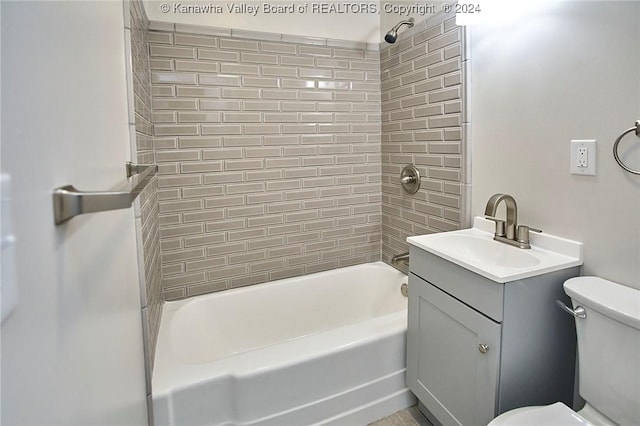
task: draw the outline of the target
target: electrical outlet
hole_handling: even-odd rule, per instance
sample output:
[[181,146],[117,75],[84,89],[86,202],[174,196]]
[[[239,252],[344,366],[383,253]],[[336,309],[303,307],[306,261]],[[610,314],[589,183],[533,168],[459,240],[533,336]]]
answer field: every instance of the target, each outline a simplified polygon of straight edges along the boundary
[[596,175],[596,140],[571,140],[570,170],[571,174],[584,175]]
[[588,148],[584,147],[580,147],[578,148],[577,157],[577,167],[580,168],[587,168],[588,166]]

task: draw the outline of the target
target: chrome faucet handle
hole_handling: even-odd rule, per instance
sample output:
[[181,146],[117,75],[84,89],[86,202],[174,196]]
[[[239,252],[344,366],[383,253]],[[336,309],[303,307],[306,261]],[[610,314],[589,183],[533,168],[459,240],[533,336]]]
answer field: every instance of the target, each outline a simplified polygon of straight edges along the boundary
[[542,230],[534,228],[524,225],[519,225],[517,228],[517,241],[522,243],[529,244],[529,233],[530,231],[540,233],[542,232]]
[[485,218],[489,220],[493,221],[496,223],[495,232],[495,236],[499,236],[503,237],[506,235],[505,230],[505,226],[506,222],[504,220],[496,218],[496,217],[485,215]]

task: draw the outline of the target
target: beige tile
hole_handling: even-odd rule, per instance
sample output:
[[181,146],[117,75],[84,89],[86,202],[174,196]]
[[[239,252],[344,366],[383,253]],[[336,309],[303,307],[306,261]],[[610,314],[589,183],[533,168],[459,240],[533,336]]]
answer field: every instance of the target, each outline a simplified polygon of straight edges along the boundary
[[235,243],[229,243],[222,245],[216,245],[207,247],[207,256],[209,257],[220,256],[231,253],[243,252],[247,250],[247,242],[239,242]]
[[316,78],[331,79],[333,75],[333,71],[325,69],[311,69],[299,68],[299,76],[302,78]]
[[332,49],[328,47],[321,47],[304,45],[300,45],[297,52],[301,55],[310,55],[316,57],[323,56],[328,57],[332,57]]
[[264,191],[264,187],[263,183],[243,183],[239,184],[230,184],[226,185],[226,192],[228,195],[241,194],[260,192]]
[[[190,296],[189,297],[218,291],[226,289],[226,280],[218,280],[202,284],[192,284],[187,287],[187,292],[186,296]],[[165,295],[165,299],[166,297],[169,301],[169,297]],[[177,296],[173,298],[178,298]]]
[[262,140],[260,136],[223,136],[223,146],[227,147],[248,146],[254,146],[261,145]]
[[168,44],[173,44],[173,33],[172,33],[149,31],[147,34],[147,39],[149,43]]
[[[265,210],[264,206],[260,205],[260,206],[245,207],[241,207],[227,208],[226,210],[228,219],[229,218],[259,216],[265,214]],[[266,230],[260,228],[255,235],[250,235],[249,238],[255,238],[259,237],[266,236]],[[234,234],[233,237],[230,233],[229,238],[231,242],[232,237],[237,238],[239,234]],[[219,203],[215,203],[216,205]]]
[[345,60],[333,59],[329,59],[318,58],[316,61],[316,66],[320,68],[344,69],[349,69],[349,61]]
[[205,125],[201,125],[202,131],[202,135],[238,135],[242,134],[242,129],[241,125],[232,125],[228,124],[220,125]]
[[280,81],[276,78],[254,77],[246,77],[246,76],[242,78],[242,87],[279,87]]
[[221,113],[195,113],[179,112],[178,115],[178,122],[193,123],[217,123],[221,122]]
[[150,62],[150,69],[153,70],[167,71],[168,70],[174,70],[174,63],[173,59],[161,59],[157,58],[155,59],[151,59]]
[[255,252],[250,252],[237,254],[233,255],[229,255],[228,258],[229,265],[240,264],[249,264],[256,261],[260,261],[264,260],[266,255],[264,251],[253,251]]
[[238,266],[233,266],[229,267],[217,268],[208,272],[208,277],[210,280],[223,279],[233,276],[246,274],[248,271],[247,265],[240,265]]
[[436,50],[440,50],[449,45],[456,43],[460,41],[460,34],[457,29],[442,36],[435,38],[428,42],[428,51],[432,52]]
[[[364,51],[364,45],[362,48],[357,50],[347,49],[341,49],[339,48],[333,49],[333,56],[337,58],[361,59],[365,59],[366,55]],[[351,46],[355,47],[358,46],[363,46],[356,42],[356,44]],[[348,43],[342,45],[347,48]]]
[[176,33],[174,36],[174,44],[177,45],[199,46],[210,47],[217,47],[217,38],[210,36],[193,35]]
[[[280,107],[279,103],[275,101],[242,101],[243,110],[248,111],[278,111]],[[264,122],[267,122],[266,117]]]
[[193,249],[183,250],[175,252],[163,253],[163,262],[171,262],[184,261],[182,260],[201,258],[205,256],[205,252],[204,248],[197,248]]
[[[276,271],[285,267],[285,263],[284,259],[277,259],[275,260],[271,260],[263,262],[252,262],[250,265],[250,273]],[[271,276],[270,280],[276,279]]]
[[219,44],[222,49],[234,50],[249,51],[257,51],[259,50],[257,41],[221,38]]
[[[270,215],[258,217],[251,217],[247,218],[247,225],[249,228],[254,227],[260,227],[268,225],[279,224],[284,223],[283,215]],[[256,241],[248,243],[251,249],[252,244],[260,244]],[[252,246],[256,249],[258,247]],[[272,238],[267,240],[273,240]]]
[[224,86],[240,86],[241,78],[240,76],[225,75],[203,74],[198,75],[198,83],[201,85]]
[[244,133],[248,135],[252,135],[281,134],[281,126],[276,124],[243,124]]
[[[245,172],[246,181],[254,181],[258,180],[261,181],[278,180],[283,178],[283,170],[270,170],[260,171],[250,170]],[[270,188],[269,183],[270,182],[266,182],[268,190],[274,188]],[[265,161],[269,161],[268,159]]]
[[240,56],[239,52],[225,51],[205,49],[199,48],[197,51],[197,58],[203,60],[225,61],[228,62],[235,62],[239,61]]
[[153,57],[185,58],[190,58],[195,59],[195,49],[186,47],[173,47],[157,45],[150,45],[150,56]]
[[[293,77],[298,77],[298,70],[297,68],[278,66],[270,66],[263,65],[261,68],[261,72],[263,76]],[[313,59],[311,59],[311,66],[313,66]],[[286,65],[284,61],[281,64]],[[288,64],[291,65],[296,65],[294,64]]]
[[251,63],[273,65],[278,64],[278,58],[276,55],[268,54],[246,53],[242,52],[240,58],[241,62],[247,63]]
[[220,137],[180,137],[178,140],[178,146],[181,148],[193,148],[216,147],[220,147],[222,144]]
[[190,135],[199,135],[199,127],[196,125],[154,125],[154,132],[156,136],[166,136],[173,135],[177,136]]
[[259,66],[255,65],[238,64],[228,63],[221,63],[220,66],[221,72],[224,74],[232,74],[245,75],[243,76],[250,75],[260,75],[260,70]]
[[186,187],[182,189],[182,196],[185,198],[191,198],[208,197],[213,196],[224,195],[224,188],[221,186],[205,186],[203,187]]
[[262,41],[260,43],[260,50],[263,52],[275,53],[288,54],[297,54],[297,46],[293,44],[277,43]]
[[230,284],[232,288],[263,283],[267,281],[267,273],[259,273],[261,274],[256,274],[243,277],[233,278],[230,279]]
[[161,84],[196,84],[196,74],[184,73],[171,72],[165,71],[153,71],[151,74],[151,82]]
[[180,173],[192,173],[213,172],[217,172],[222,171],[222,162],[208,161],[210,162],[194,162],[184,163],[180,165]]
[[175,60],[175,71],[185,71],[202,72],[215,73],[220,72],[220,64],[211,62],[197,61]]
[[260,89],[238,88],[231,88],[223,87],[222,90],[221,97],[224,98],[249,99],[260,99]]
[[175,286],[202,282],[206,280],[206,274],[203,272],[198,272],[196,273],[184,274],[177,276],[167,277],[163,277],[162,282],[162,287],[171,287]]
[[[409,40],[383,50],[383,64],[378,53],[365,51],[367,45],[328,40],[286,37],[282,43],[271,35],[264,40],[200,34],[196,30],[158,37],[153,59],[155,68],[152,92],[156,101],[156,133],[163,173],[157,181],[164,192],[163,208],[165,220],[160,229],[165,251],[178,253],[206,246],[206,258],[188,261],[201,263],[207,275],[193,275],[180,260],[168,277],[188,276],[183,280],[165,282],[165,297],[179,297],[343,266],[379,258],[383,233],[402,247],[409,230],[444,229],[456,224],[459,213],[461,159],[460,42],[442,32],[444,24],[434,29],[419,31]],[[395,186],[389,184],[405,162],[417,162],[425,174],[424,186],[410,207],[388,205],[401,197],[381,196]],[[225,262],[230,254],[241,269],[229,269]],[[387,222],[382,232],[383,215]],[[225,275],[215,276],[221,268]]]
[[[184,243],[185,247],[190,247],[215,244],[222,243],[226,240],[224,234],[208,234],[208,235],[189,237],[184,238]],[[186,271],[192,271],[198,269],[205,269],[207,268],[198,268],[194,266],[199,265],[210,265],[205,261],[199,261],[198,263],[194,262],[187,262],[187,266]],[[225,263],[218,262],[216,266],[220,266]],[[191,266],[188,264],[191,263]]]

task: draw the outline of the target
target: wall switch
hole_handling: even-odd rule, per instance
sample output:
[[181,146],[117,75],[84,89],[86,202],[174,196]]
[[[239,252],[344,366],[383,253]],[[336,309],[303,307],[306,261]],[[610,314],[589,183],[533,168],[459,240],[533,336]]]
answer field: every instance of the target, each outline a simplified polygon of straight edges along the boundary
[[596,175],[596,140],[571,140],[570,170],[571,174],[584,175]]

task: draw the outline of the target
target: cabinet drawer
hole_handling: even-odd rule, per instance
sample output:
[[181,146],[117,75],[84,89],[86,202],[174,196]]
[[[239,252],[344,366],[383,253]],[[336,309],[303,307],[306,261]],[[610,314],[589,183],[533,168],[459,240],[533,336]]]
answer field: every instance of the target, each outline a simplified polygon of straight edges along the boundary
[[[420,400],[443,424],[476,425],[485,425],[495,416],[496,410],[500,348],[501,325],[485,317],[459,301],[414,275],[410,275],[408,345],[407,384]],[[479,345],[486,345],[481,350]]]
[[410,271],[416,275],[498,322],[503,322],[503,311],[504,285],[492,281],[417,247],[410,246]]

